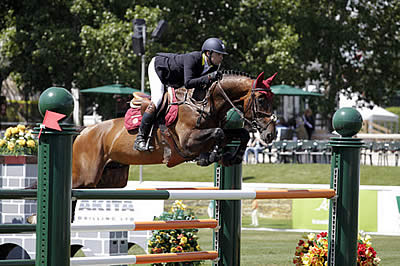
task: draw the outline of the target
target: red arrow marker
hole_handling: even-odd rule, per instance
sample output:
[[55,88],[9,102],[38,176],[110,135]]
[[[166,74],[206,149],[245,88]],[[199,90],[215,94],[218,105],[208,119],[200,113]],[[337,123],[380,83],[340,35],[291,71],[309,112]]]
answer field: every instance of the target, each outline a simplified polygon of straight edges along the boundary
[[40,127],[40,131],[38,136],[38,140],[40,138],[41,134],[43,128],[49,128],[54,129],[60,131],[62,131],[61,127],[59,126],[58,121],[65,117],[66,117],[66,115],[50,111],[46,110],[45,116],[43,122]]

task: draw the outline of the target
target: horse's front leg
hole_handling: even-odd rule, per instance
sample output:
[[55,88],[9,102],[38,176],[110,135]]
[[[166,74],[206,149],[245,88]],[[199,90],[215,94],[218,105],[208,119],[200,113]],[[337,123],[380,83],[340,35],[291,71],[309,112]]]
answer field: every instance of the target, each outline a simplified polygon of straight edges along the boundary
[[193,130],[187,140],[182,146],[184,149],[189,151],[193,153],[199,153],[197,164],[201,166],[206,166],[218,161],[222,158],[219,152],[220,147],[224,144],[225,140],[225,135],[224,131],[220,128],[210,128],[212,129]]
[[229,151],[224,153],[222,159],[222,164],[226,166],[228,166],[241,163],[249,140],[250,140],[250,136],[248,131],[247,130],[243,128],[238,128],[240,129],[228,129],[224,130],[224,131],[226,138],[226,142],[229,143],[234,140],[240,140],[240,143],[233,153],[229,152]]

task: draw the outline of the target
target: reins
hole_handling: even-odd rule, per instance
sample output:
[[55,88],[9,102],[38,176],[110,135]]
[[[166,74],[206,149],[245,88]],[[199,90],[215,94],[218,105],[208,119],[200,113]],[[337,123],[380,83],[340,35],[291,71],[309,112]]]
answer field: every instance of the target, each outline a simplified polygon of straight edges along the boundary
[[[256,120],[251,121],[245,117],[244,112],[243,112],[238,108],[235,105],[230,99],[227,95],[223,88],[221,86],[219,80],[217,82],[217,89],[218,87],[220,93],[223,97],[231,106],[244,121],[254,129],[260,130],[262,127],[258,121]],[[257,120],[257,113],[259,113],[271,118],[269,122],[267,123],[266,127],[268,127],[270,123],[275,122],[277,117],[273,114],[271,114],[257,110],[257,106],[255,103],[255,92],[258,91],[264,91],[264,89],[258,88],[253,88],[255,87],[255,83],[253,82],[251,93],[250,105],[249,108],[252,108],[252,119],[256,118]]]

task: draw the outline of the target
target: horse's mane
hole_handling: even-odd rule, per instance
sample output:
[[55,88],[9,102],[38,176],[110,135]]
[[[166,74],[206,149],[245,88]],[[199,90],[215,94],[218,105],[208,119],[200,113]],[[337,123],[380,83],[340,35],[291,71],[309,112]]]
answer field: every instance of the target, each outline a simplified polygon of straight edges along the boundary
[[233,70],[221,70],[222,74],[230,76],[242,76],[247,77],[253,79],[254,79],[256,78],[251,75],[245,72]]

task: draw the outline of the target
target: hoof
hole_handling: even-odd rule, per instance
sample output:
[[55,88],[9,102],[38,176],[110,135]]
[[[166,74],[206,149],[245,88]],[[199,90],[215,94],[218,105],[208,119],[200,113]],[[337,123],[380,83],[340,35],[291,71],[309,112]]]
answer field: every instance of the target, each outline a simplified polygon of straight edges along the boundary
[[202,166],[207,166],[211,164],[210,159],[209,161],[210,155],[209,153],[203,153],[202,155],[201,153],[197,161],[197,165]]
[[225,152],[222,158],[222,164],[225,166],[230,166],[240,164],[242,163],[243,157],[241,156],[235,155],[237,156],[233,156],[233,154],[229,152]]
[[232,162],[233,158],[232,154],[229,152],[227,152],[223,154],[221,162],[223,166],[232,166]]
[[237,156],[233,158],[232,163],[234,165],[241,164],[243,161],[243,157],[241,156]]
[[214,162],[218,162],[221,158],[221,154],[220,156],[217,152],[211,152],[210,156],[209,154],[209,159],[208,159],[210,163],[210,164]]

